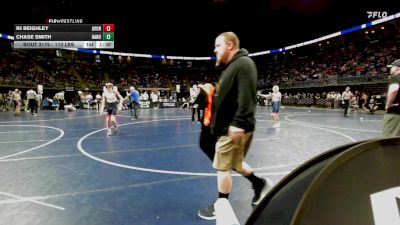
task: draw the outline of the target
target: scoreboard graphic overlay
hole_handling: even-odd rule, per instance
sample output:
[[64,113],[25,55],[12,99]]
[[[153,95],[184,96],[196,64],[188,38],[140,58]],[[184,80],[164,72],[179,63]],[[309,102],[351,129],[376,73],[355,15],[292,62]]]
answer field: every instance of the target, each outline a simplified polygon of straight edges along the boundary
[[14,48],[27,49],[50,49],[73,48],[98,49],[114,49],[114,24],[14,24]]

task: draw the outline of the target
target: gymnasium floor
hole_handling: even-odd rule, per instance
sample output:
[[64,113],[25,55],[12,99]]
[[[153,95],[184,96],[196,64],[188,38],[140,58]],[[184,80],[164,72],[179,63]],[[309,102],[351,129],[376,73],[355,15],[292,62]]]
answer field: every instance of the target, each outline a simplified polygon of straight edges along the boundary
[[[215,224],[215,221],[206,221],[197,217],[197,210],[212,203],[217,198],[216,179],[211,163],[198,147],[200,124],[192,124],[190,119],[191,111],[184,109],[140,109],[138,121],[131,121],[129,111],[120,111],[118,120],[121,125],[116,136],[107,137],[104,129],[105,123],[104,119],[97,115],[96,110],[80,110],[75,112],[57,111],[41,111],[34,117],[23,111],[20,117],[15,117],[12,112],[0,112],[0,224],[9,225],[60,225],[200,225]],[[281,111],[281,128],[272,128],[269,107],[259,107],[257,113],[257,124],[252,146],[246,161],[255,168],[256,174],[270,179],[275,183],[299,165],[322,152],[347,143],[382,137],[382,114],[372,115],[361,112],[351,113],[350,117],[343,117],[343,112],[308,108],[287,108]],[[241,225],[245,222],[252,210],[250,202],[253,194],[250,183],[240,176],[235,176],[233,190],[229,199]]]

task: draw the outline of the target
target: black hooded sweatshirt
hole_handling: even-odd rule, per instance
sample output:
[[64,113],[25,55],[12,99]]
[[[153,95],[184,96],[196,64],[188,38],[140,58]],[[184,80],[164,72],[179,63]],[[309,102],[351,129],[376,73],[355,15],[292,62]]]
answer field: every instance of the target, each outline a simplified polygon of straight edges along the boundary
[[256,96],[257,80],[257,69],[255,64],[252,59],[248,56],[248,51],[245,49],[240,49],[225,67],[220,76],[216,88],[216,92],[213,98],[213,110],[211,124],[211,130],[214,135],[219,136],[228,134],[229,126],[232,126],[243,129],[247,132],[254,132],[255,124]]

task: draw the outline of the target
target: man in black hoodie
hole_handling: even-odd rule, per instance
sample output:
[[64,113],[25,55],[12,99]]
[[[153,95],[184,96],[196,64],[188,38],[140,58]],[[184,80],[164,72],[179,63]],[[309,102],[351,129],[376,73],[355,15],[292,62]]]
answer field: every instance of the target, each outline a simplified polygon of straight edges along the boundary
[[[212,118],[210,126],[212,134],[218,138],[215,148],[215,154],[213,162],[213,166],[217,171],[217,175],[219,198],[228,198],[230,192],[232,187],[232,177],[229,171],[234,170],[246,177],[253,185],[255,195],[252,200],[252,204],[257,204],[261,197],[261,193],[268,186],[265,179],[255,176],[251,168],[244,160],[251,143],[255,126],[256,93],[257,79],[257,71],[255,63],[248,56],[248,51],[239,47],[239,38],[232,32],[226,32],[221,34],[216,38],[214,51],[217,59],[216,63],[217,67],[223,64],[224,68],[219,78],[213,100]],[[206,208],[198,210],[198,216],[207,220],[211,220],[216,218],[214,204]]]
[[385,137],[393,137],[400,136],[400,87],[399,89],[400,83],[400,58],[387,67],[390,67],[390,73],[391,75],[388,82],[389,83],[387,97],[386,101],[385,108],[386,113],[383,120],[384,126],[383,132]]

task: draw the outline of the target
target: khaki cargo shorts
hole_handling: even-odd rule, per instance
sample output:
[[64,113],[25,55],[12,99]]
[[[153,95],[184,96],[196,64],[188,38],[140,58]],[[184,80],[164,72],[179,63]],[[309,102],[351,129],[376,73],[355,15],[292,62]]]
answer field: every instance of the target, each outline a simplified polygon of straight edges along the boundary
[[242,171],[242,164],[247,153],[249,149],[253,136],[253,132],[249,132],[244,134],[246,135],[235,143],[233,141],[229,136],[219,136],[216,145],[215,154],[213,162],[213,167],[218,170],[231,170],[233,169],[237,171]]
[[387,137],[393,137],[400,136],[400,115],[398,114],[385,114],[383,120],[384,127],[383,132],[384,136]]

